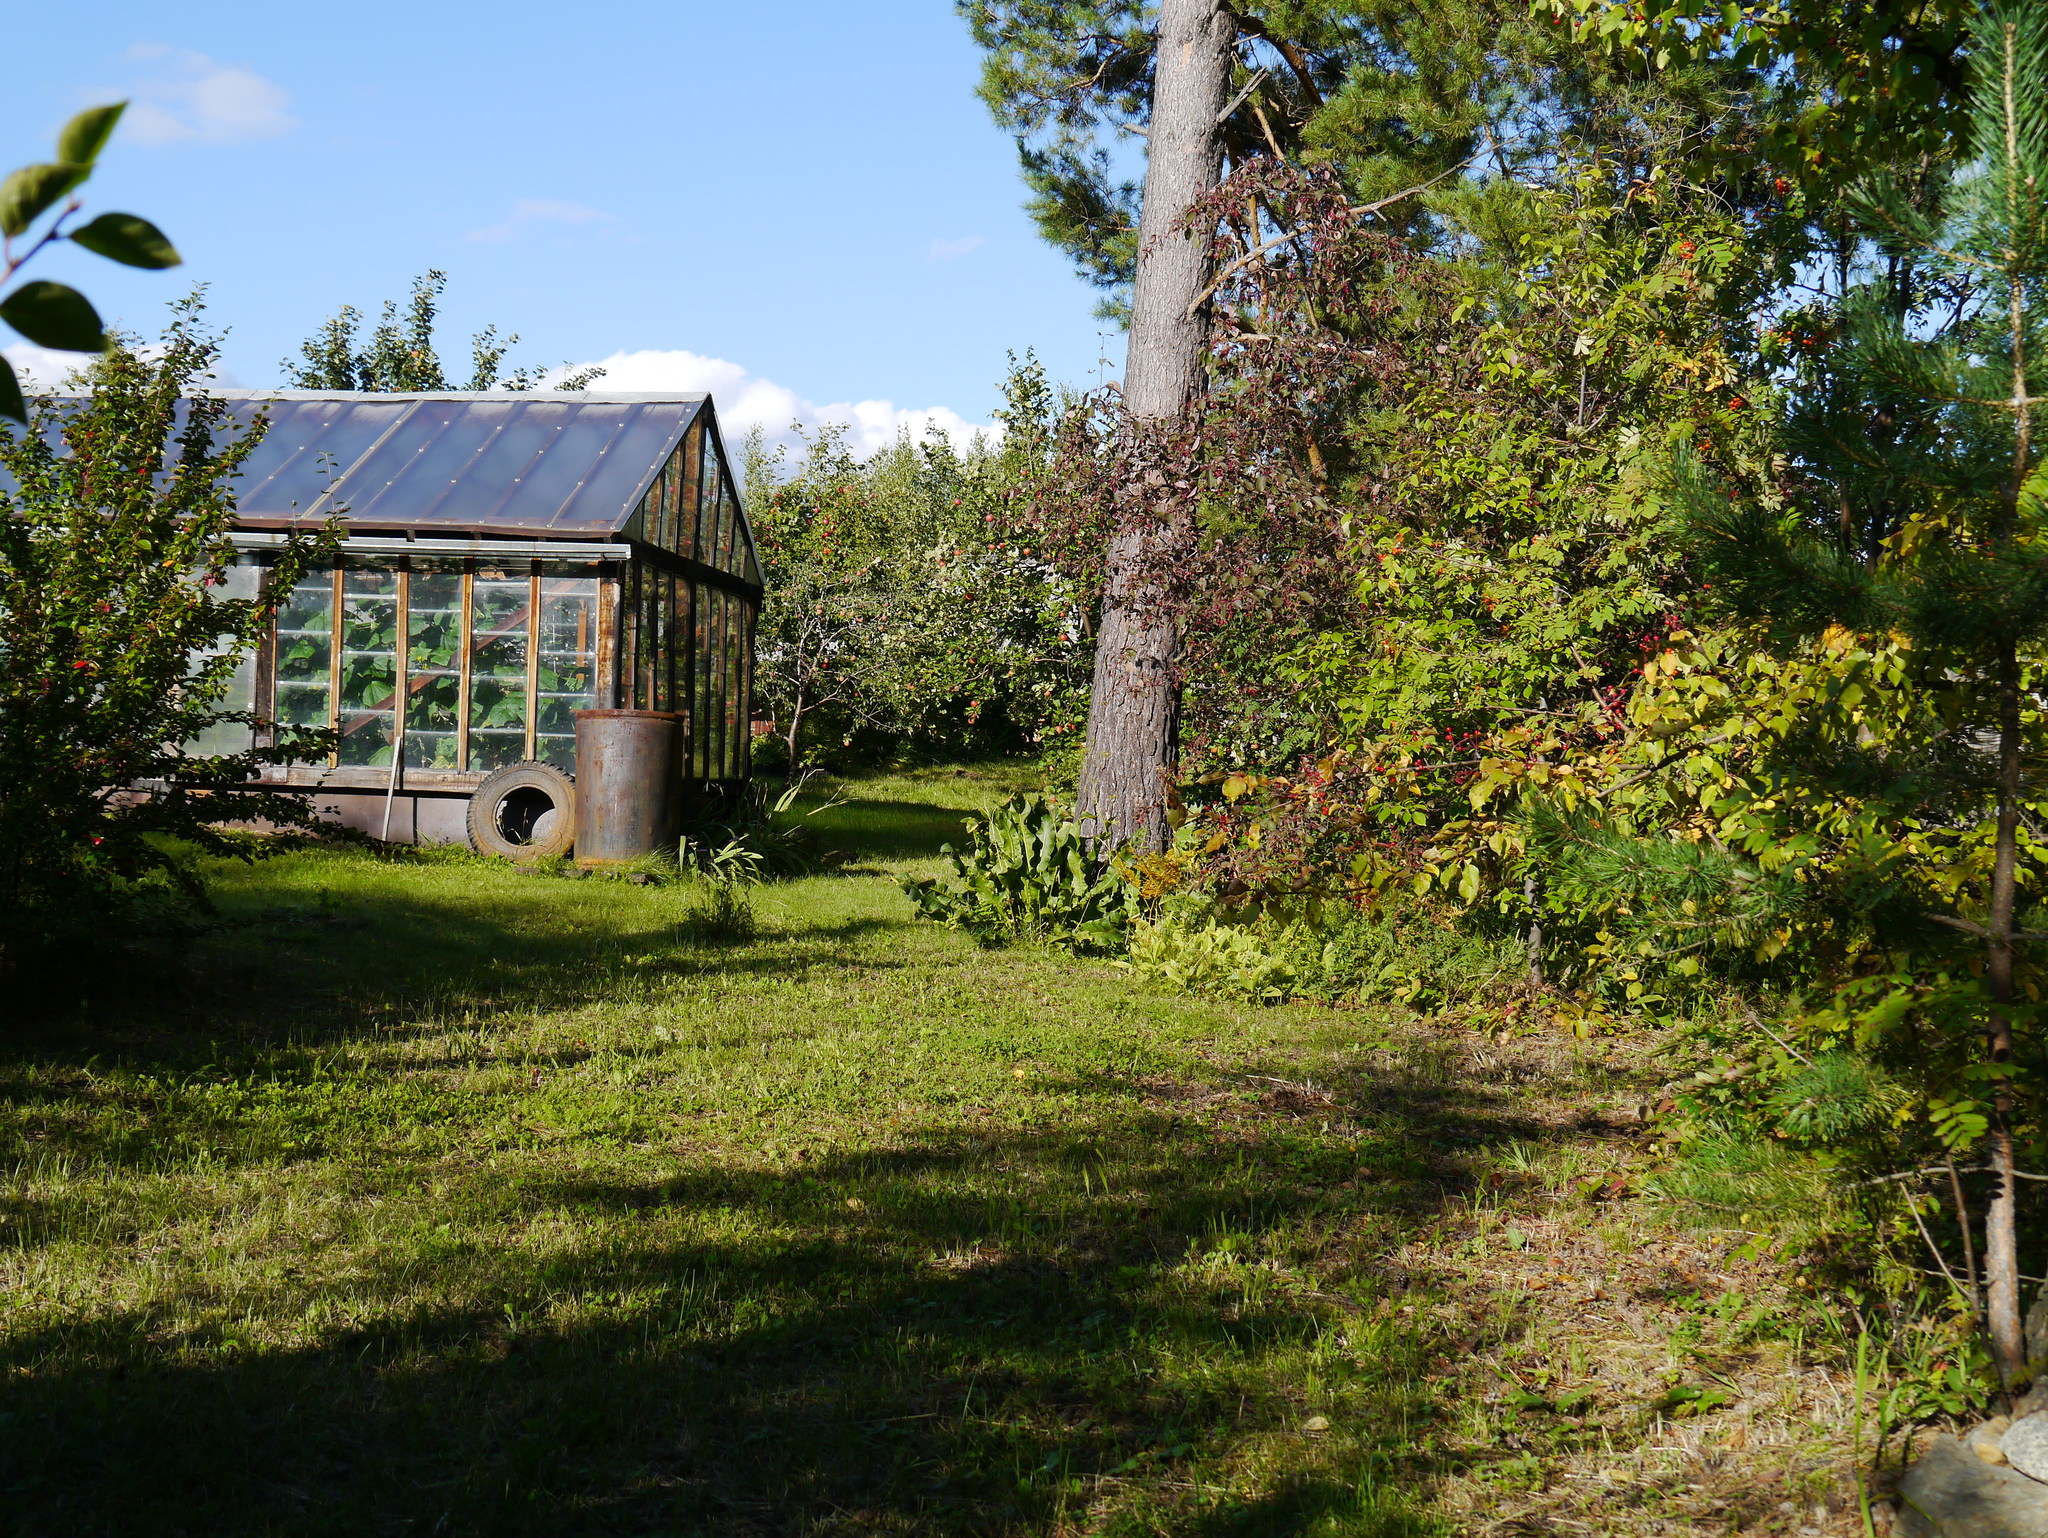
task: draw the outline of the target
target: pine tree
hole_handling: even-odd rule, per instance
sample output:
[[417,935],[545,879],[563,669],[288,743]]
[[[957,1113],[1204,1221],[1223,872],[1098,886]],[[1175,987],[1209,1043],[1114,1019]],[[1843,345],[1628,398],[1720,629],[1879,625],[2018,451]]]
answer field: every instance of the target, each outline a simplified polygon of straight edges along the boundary
[[[1731,612],[1788,652],[1833,631],[1901,636],[1910,647],[1916,687],[1939,696],[1953,726],[1949,744],[1924,744],[1928,762],[1888,766],[1902,780],[1919,774],[1929,788],[1922,817],[1976,826],[1956,857],[1954,911],[1909,916],[1963,931],[1981,945],[1980,1053],[1972,1074],[1989,1087],[1982,1152],[1994,1186],[1985,1211],[1983,1251],[1994,1362],[2008,1388],[2024,1374],[2014,1173],[2014,1132],[2025,1116],[2014,1035],[2032,1016],[2014,986],[2019,949],[2037,939],[2020,909],[2040,903],[2040,866],[2021,818],[2035,800],[2044,737],[2037,694],[2048,674],[2048,482],[2035,430],[2037,355],[2048,342],[2048,13],[2026,0],[1993,0],[1973,20],[1966,165],[1938,211],[1926,212],[1923,190],[1882,175],[1855,188],[1850,203],[1890,276],[1868,285],[1843,309],[1830,389],[1809,412],[1798,451],[1815,492],[1789,519],[1685,471],[1682,484],[1704,576]],[[1853,503],[1884,498],[1894,526],[1878,544],[1862,537],[1870,520]],[[1890,401],[1913,430],[1871,431],[1871,402]]]

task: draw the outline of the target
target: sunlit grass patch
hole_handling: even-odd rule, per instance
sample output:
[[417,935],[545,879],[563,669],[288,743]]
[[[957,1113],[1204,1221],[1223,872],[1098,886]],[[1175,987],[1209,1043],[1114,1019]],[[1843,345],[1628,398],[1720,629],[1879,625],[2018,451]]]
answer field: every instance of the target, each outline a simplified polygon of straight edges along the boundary
[[[223,872],[205,992],[12,1040],[0,1065],[0,1146],[11,1174],[0,1210],[0,1484],[18,1532],[1441,1533],[1463,1530],[1471,1490],[1531,1492],[1585,1440],[1540,1440],[1476,1365],[1560,1350],[1531,1303],[1534,1252],[1632,1222],[1639,1251],[1665,1242],[1624,1200],[1569,1204],[1550,1227],[1508,1213],[1627,1160],[1626,1143],[1588,1126],[1601,1093],[1570,1066],[1472,1053],[1381,1014],[1227,1006],[1134,991],[1110,969],[1030,947],[991,950],[911,916],[887,877],[831,875],[754,887],[755,932],[710,943],[687,922],[698,888],[539,878],[458,854],[400,858],[323,851]],[[1009,787],[937,774],[864,784],[839,827],[856,865],[929,870],[945,817]]]

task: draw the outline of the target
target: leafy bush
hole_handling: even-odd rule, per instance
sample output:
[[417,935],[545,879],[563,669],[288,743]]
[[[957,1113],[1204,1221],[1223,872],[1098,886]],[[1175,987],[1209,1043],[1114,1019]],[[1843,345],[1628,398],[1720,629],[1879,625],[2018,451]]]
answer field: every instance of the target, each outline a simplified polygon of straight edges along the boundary
[[972,824],[966,853],[942,846],[960,884],[946,887],[934,880],[902,878],[901,887],[924,916],[970,933],[987,945],[1023,936],[1036,936],[1091,954],[1121,952],[1139,912],[1136,890],[1114,869],[1101,869],[1076,827],[1036,795],[1018,795]]
[[65,953],[136,925],[121,918],[147,889],[174,895],[173,908],[199,909],[201,886],[187,851],[254,857],[278,844],[219,826],[261,820],[283,829],[313,825],[305,798],[262,789],[257,770],[326,750],[327,732],[278,727],[228,703],[237,671],[267,629],[275,598],[332,549],[336,531],[291,535],[260,570],[235,565],[233,477],[261,436],[262,422],[238,432],[223,402],[193,391],[217,363],[217,343],[200,330],[191,300],[151,356],[119,344],[91,367],[84,396],[34,402],[26,431],[0,430],[0,465],[11,485],[0,493],[0,972],[66,974]]
[[1127,956],[1117,964],[1141,981],[1186,993],[1244,997],[1259,1002],[1279,1002],[1294,993],[1298,979],[1293,969],[1275,953],[1268,936],[1259,932],[1258,925],[1231,922],[1217,905],[1196,897],[1168,898],[1157,921],[1139,921],[1132,929]]

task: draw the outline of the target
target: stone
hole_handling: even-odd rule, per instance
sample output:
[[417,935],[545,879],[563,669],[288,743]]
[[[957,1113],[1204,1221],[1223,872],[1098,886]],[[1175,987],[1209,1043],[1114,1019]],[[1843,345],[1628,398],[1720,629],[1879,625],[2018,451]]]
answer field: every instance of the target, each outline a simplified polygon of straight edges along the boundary
[[2032,1413],[2016,1421],[2004,1433],[1999,1442],[2006,1461],[2022,1473],[2038,1481],[2048,1481],[2048,1413]]
[[2025,1317],[2023,1328],[2024,1348],[2030,1365],[2038,1372],[2048,1368],[2048,1286],[2043,1286]]
[[1906,1473],[1899,1486],[1900,1507],[1897,1531],[1901,1538],[2048,1538],[2048,1487],[2012,1469],[1987,1463],[1962,1441],[1946,1436],[1936,1439]]
[[2008,1417],[1998,1416],[1973,1428],[1962,1437],[1965,1445],[1971,1448],[1981,1460],[1989,1464],[2002,1464],[2007,1461],[2000,1440],[2010,1424]]

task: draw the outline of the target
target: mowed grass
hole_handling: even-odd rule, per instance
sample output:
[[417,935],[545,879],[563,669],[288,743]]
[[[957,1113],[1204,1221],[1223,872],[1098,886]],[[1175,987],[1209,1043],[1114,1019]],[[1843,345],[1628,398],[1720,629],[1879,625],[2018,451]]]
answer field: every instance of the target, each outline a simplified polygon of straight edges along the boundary
[[1235,1007],[1136,991],[1112,968],[1029,947],[993,951],[913,918],[891,876],[932,872],[962,810],[1000,799],[1015,777],[984,770],[867,781],[819,821],[858,871],[762,888],[757,938],[729,946],[691,940],[688,888],[537,878],[468,857],[311,852],[218,873],[223,924],[153,1006],[109,1005],[0,1044],[0,1531],[12,1534],[1430,1534],[1469,1530],[1497,1487],[1528,1508],[1546,1448],[1613,1462],[1617,1421],[1514,1435],[1513,1374],[1474,1364],[1549,1354],[1534,1278],[1488,1293],[1474,1269],[1506,1220],[1484,1172],[1583,1156],[1605,1090],[1579,1076],[1556,1091],[1581,1120],[1539,1114],[1529,1075],[1475,1076],[1432,1040],[1369,1012]]

